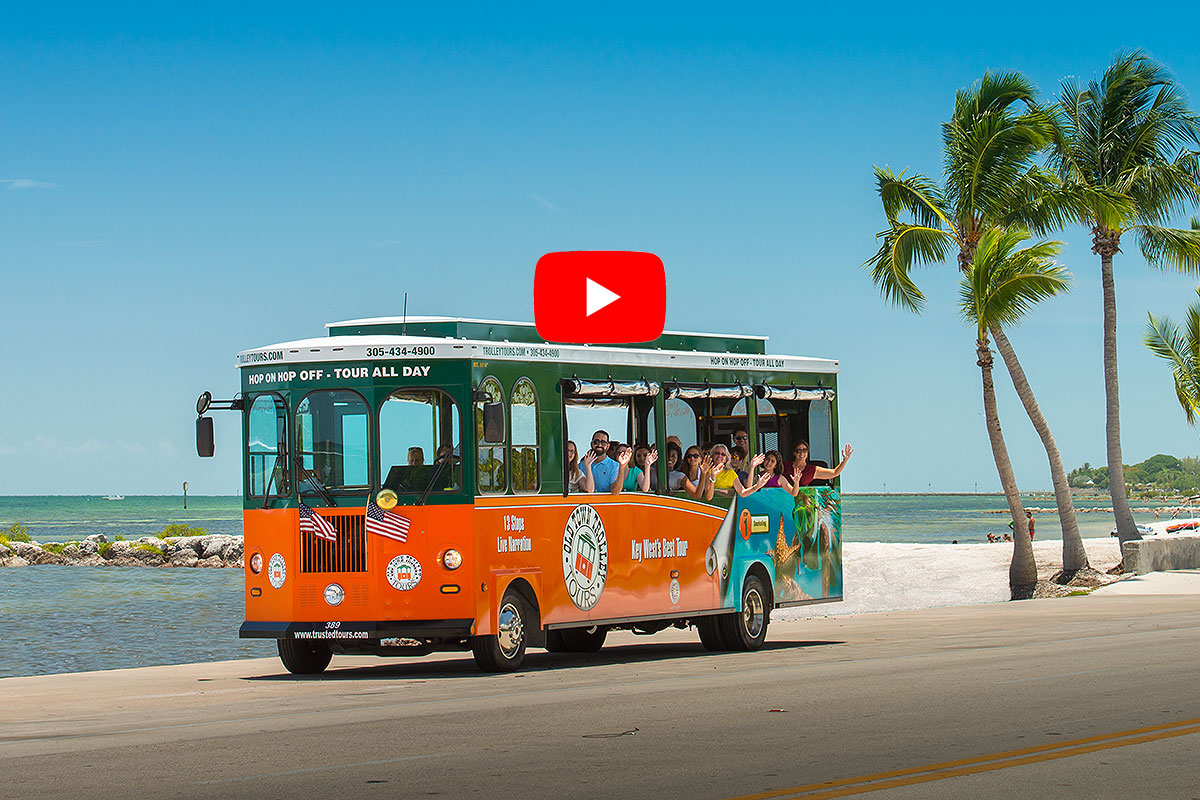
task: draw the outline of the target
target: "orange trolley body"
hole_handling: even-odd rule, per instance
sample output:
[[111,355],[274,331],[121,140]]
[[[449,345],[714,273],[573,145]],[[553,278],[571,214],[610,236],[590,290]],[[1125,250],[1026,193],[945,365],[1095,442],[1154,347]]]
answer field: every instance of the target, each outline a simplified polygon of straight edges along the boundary
[[841,599],[840,508],[836,487],[805,489],[794,496],[769,488],[744,497],[715,490],[710,498],[672,490],[665,457],[646,468],[657,491],[643,491],[636,479],[620,492],[570,493],[566,441],[578,441],[581,454],[604,421],[612,441],[645,442],[664,454],[670,435],[691,443],[749,441],[751,454],[811,440],[813,452],[836,453],[836,361],[765,356],[764,339],[671,333],[647,349],[567,347],[543,343],[529,325],[434,318],[356,321],[331,325],[329,336],[243,352],[241,397],[226,404],[242,411],[245,457],[246,620],[240,635],[277,639],[283,664],[298,674],[322,671],[333,653],[397,655],[470,648],[484,670],[516,669],[531,645],[558,651],[598,650],[608,630],[627,627],[647,634],[670,626],[695,626],[710,649],[755,649],[762,644],[772,607]]

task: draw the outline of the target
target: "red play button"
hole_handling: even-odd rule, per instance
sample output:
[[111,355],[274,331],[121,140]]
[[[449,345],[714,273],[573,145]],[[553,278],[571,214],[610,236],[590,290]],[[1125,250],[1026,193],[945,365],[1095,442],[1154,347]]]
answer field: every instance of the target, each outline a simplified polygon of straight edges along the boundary
[[666,294],[664,265],[661,260],[652,253],[624,251],[571,251],[545,254],[538,262],[535,269],[534,296],[535,321],[539,335],[548,341],[584,343],[619,343],[648,342],[659,338],[664,328]]

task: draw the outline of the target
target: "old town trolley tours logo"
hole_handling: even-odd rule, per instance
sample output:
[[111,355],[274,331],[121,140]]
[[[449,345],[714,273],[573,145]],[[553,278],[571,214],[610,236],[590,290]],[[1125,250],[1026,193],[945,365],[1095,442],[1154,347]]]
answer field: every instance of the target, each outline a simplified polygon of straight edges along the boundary
[[593,507],[585,504],[574,508],[565,525],[562,549],[564,578],[567,590],[574,604],[583,611],[591,610],[598,602],[605,586],[608,564],[608,552],[606,536],[601,518]]

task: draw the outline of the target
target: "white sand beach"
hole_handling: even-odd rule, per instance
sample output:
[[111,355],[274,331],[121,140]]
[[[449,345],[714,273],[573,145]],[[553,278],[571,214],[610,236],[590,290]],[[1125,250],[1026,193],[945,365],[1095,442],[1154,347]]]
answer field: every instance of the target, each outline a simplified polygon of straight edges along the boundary
[[[861,543],[847,542],[843,544],[844,602],[779,610],[774,616],[785,619],[1009,601],[1008,570],[1012,553],[1012,543],[933,544]],[[1091,566],[1102,573],[1120,562],[1120,552],[1116,538],[1084,539]],[[1040,579],[1045,580],[1062,568],[1062,540],[1034,541],[1034,551]]]

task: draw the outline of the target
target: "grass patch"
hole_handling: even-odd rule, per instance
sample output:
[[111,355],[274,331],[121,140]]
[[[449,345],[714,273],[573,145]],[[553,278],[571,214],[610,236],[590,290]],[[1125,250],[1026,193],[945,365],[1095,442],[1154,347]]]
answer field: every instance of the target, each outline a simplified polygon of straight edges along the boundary
[[41,545],[42,549],[48,552],[61,555],[70,543],[46,543]]
[[126,541],[126,537],[124,535],[118,534],[114,537],[115,542],[116,541]]
[[161,557],[164,555],[162,549],[150,543],[138,543],[133,546],[133,549],[147,551],[155,554]]
[[1077,590],[1069,593],[1067,596],[1085,596],[1090,594],[1091,590]]
[[114,544],[111,542],[102,542],[98,544],[99,549],[99,553],[102,557],[106,557],[107,553],[111,548]]
[[209,535],[205,528],[197,527],[191,527],[185,524],[177,524],[169,525],[156,535],[159,539],[165,539],[169,537],[197,537]]

